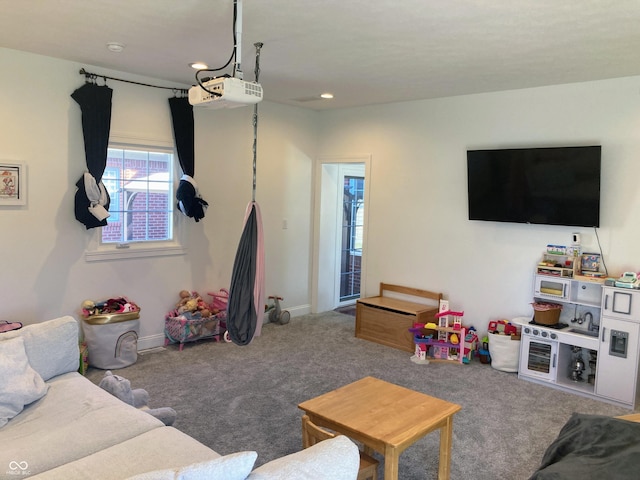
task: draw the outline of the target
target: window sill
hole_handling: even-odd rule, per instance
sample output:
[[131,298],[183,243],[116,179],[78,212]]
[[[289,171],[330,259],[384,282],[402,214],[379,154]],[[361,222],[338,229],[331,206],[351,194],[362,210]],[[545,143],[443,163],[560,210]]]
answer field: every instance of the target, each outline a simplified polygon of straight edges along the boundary
[[85,262],[91,262],[106,261],[123,259],[140,258],[170,256],[183,255],[187,253],[187,249],[181,245],[175,243],[171,244],[153,246],[146,244],[125,244],[129,246],[117,248],[115,244],[111,246],[102,246],[95,250],[85,251]]

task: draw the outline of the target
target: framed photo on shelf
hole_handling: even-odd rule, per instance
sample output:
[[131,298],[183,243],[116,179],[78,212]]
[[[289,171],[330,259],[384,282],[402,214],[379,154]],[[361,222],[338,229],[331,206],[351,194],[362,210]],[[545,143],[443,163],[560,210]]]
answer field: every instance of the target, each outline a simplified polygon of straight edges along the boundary
[[594,253],[583,253],[582,258],[581,264],[581,268],[583,272],[599,272],[600,268],[600,254]]
[[26,205],[26,168],[24,164],[19,162],[7,162],[0,160],[0,206]]

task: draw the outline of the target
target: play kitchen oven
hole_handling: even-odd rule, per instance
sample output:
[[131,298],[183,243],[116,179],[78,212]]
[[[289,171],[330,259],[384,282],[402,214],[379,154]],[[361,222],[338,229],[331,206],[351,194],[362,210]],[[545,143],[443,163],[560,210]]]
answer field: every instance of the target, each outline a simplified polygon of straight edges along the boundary
[[[574,387],[572,384],[582,379],[572,375],[575,365],[573,358],[577,356],[576,349],[581,349],[585,359],[584,364],[587,365],[586,357],[593,358],[591,352],[598,352],[598,338],[590,334],[571,332],[567,323],[558,323],[554,325],[538,325],[534,323],[524,323],[522,327],[521,346],[519,364],[519,377],[526,377],[552,383],[568,384]],[[588,375],[592,374],[595,382],[595,364],[591,363],[592,373],[588,372],[584,379],[587,386],[581,385],[579,386],[588,390],[593,390],[593,383],[588,383]]]

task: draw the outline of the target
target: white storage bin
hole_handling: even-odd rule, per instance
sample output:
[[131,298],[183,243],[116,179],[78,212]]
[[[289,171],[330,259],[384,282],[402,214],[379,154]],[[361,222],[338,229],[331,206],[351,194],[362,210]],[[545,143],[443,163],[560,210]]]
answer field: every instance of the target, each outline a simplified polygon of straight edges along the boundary
[[101,369],[117,369],[133,365],[137,360],[137,342],[139,334],[139,313],[134,311],[129,313],[91,316],[83,319],[83,330],[88,349],[88,357],[89,365]]
[[491,366],[495,369],[506,372],[518,372],[519,360],[520,340],[512,340],[510,335],[489,334],[489,349],[491,360]]

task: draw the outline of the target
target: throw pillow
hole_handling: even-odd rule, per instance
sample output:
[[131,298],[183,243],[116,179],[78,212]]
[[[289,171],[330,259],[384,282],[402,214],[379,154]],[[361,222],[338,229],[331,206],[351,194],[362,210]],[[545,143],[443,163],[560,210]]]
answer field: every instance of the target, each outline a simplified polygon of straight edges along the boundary
[[25,341],[25,348],[32,366],[41,376],[45,382],[55,376],[70,372],[76,372],[79,367],[79,346],[78,342],[79,334],[78,322],[72,317],[67,316],[32,325],[25,326],[22,330]]
[[349,438],[342,434],[334,438],[317,443],[311,447],[277,459],[263,465],[254,470],[246,480],[272,480],[276,479],[299,480],[355,480],[358,474],[360,459],[358,448]]
[[19,330],[3,333],[0,337],[0,341],[18,337],[23,337],[26,352],[32,367],[42,378],[45,382],[57,375],[77,371],[79,367],[79,348],[78,344],[79,334],[79,324],[72,316],[65,316],[44,322],[28,325]]
[[143,473],[129,478],[128,480],[206,480],[213,479],[236,480],[245,480],[251,471],[257,458],[257,453],[253,451],[246,451],[232,454],[217,458],[213,460],[197,463],[177,469],[167,469]]
[[20,413],[25,406],[39,399],[45,395],[48,389],[42,378],[30,365],[26,354],[23,337],[19,337],[0,342],[0,427],[6,425],[8,421]]

